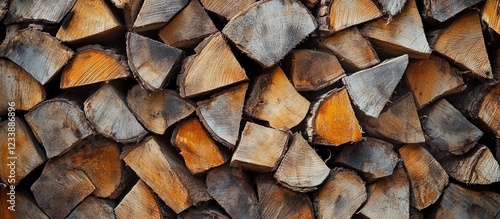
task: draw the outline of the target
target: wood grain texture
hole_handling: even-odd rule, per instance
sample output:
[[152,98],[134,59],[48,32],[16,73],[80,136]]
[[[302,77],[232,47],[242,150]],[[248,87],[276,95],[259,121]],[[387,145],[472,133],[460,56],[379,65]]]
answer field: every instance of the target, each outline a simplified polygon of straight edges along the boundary
[[[53,24],[54,23],[59,23],[63,18],[71,9],[77,0],[59,0],[48,3],[42,0],[10,0],[7,16],[4,22],[7,24],[23,22],[41,22]],[[55,4],[58,7],[54,7]]]
[[486,22],[488,26],[494,30],[498,33],[500,33],[500,17],[498,13],[496,12],[498,11],[500,7],[500,3],[498,1],[492,0],[486,0],[484,6],[482,10],[482,20]]
[[377,0],[378,4],[381,5],[382,9],[382,11],[384,14],[389,16],[389,20],[393,19],[391,18],[398,14],[402,11],[404,7],[407,2],[407,0]]
[[459,0],[445,1],[441,1],[423,0],[424,8],[423,13],[425,18],[436,20],[440,22],[444,22],[449,19],[453,17],[463,10],[483,1],[484,0]]
[[[199,44],[195,50],[196,54],[188,57],[184,60],[181,72],[178,76],[177,81],[181,96],[188,98],[198,96],[240,82],[248,80],[244,70],[234,56],[229,46],[219,32],[209,37]],[[210,74],[210,78],[206,76]]]
[[[2,77],[0,77],[0,100],[15,102],[15,109],[18,110],[28,111],[36,105],[46,99],[46,95],[45,88],[40,83],[21,67],[14,63],[6,59],[0,59],[0,72],[2,72]],[[0,104],[0,115],[6,115],[8,111],[8,104]]]
[[130,77],[131,75],[124,56],[119,55],[114,51],[110,49],[105,49],[100,46],[88,46],[80,48],[80,49],[68,65],[64,69],[61,78],[60,88],[63,89],[87,85],[105,81],[108,81],[116,79]]
[[174,16],[186,6],[190,2],[187,0],[173,0],[168,2],[157,0],[144,0],[144,1],[135,21],[133,27],[134,32],[141,32],[153,30],[161,28],[167,24]]
[[209,11],[213,12],[223,17],[227,20],[231,20],[234,16],[243,11],[252,4],[256,2],[256,0],[200,0],[201,4],[203,4],[204,8]]
[[481,86],[477,88],[468,96],[467,100],[466,110],[471,117],[479,120],[482,124],[484,126],[496,136],[497,138],[500,137],[500,82],[495,84]]
[[[159,32],[159,36],[164,43],[171,46],[183,49],[192,49],[205,38],[219,31],[218,30],[207,13],[201,5],[198,0],[192,0],[189,4],[164,27]],[[235,5],[227,5],[232,7]]]
[[150,131],[159,134],[164,134],[168,127],[172,126],[172,125],[194,113],[195,107],[189,102],[181,98],[177,92],[172,90],[161,90],[151,93],[138,85],[136,85],[129,90],[126,101],[130,110],[141,123]]
[[15,32],[8,42],[4,51],[4,56],[23,68],[39,82],[44,85],[53,78],[58,71],[66,64],[73,55],[73,51],[65,46],[58,40],[48,34],[32,28],[27,29]]
[[222,219],[232,219],[221,208],[216,205],[210,205],[210,203],[209,203],[193,207],[186,210],[177,215],[177,219],[195,219],[204,218],[209,219],[213,218]]
[[68,215],[67,219],[79,219],[90,218],[95,217],[97,214],[99,218],[106,219],[115,219],[115,215],[113,207],[114,204],[111,200],[101,199],[91,195],[86,198],[72,211],[70,215]]
[[124,197],[119,204],[115,207],[114,211],[117,219],[142,218],[161,219],[162,215],[158,201],[155,195],[147,185],[140,179]]
[[441,195],[445,186],[448,184],[448,176],[445,171],[429,152],[420,146],[415,144],[409,144],[399,148],[399,153],[403,160],[404,165],[408,173],[411,187],[411,197],[410,195],[411,206],[420,210],[425,208],[437,201]]
[[251,89],[251,93],[246,102],[244,112],[251,117],[269,122],[269,124],[272,128],[287,130],[299,124],[305,117],[308,111],[310,105],[309,101],[298,93],[288,79],[283,71],[278,65],[270,69],[267,69],[265,73],[257,78],[253,84]]
[[[64,153],[69,150],[83,139],[95,133],[87,120],[81,108],[74,102],[63,99],[56,98],[46,101],[45,101],[35,107],[25,115],[25,118],[36,138],[42,145],[45,149],[46,154],[49,159]],[[49,120],[46,118],[52,118]]]
[[254,4],[242,11],[236,16],[229,21],[222,31],[225,36],[238,47],[241,51],[264,67],[271,67],[279,61],[297,45],[316,29],[316,23],[314,18],[303,4],[295,0],[264,0]]
[[330,171],[329,175],[325,182],[313,196],[313,202],[315,209],[316,218],[320,219],[341,218],[350,218],[355,214],[357,210],[367,199],[367,194],[364,181],[354,171],[337,167]]
[[126,34],[127,41],[126,42],[128,63],[133,74],[139,81],[142,86],[148,90],[153,91],[163,88],[163,86],[167,85],[180,65],[185,53],[181,50],[131,32]]
[[230,149],[234,149],[240,133],[240,125],[242,118],[243,108],[245,99],[245,95],[248,87],[248,82],[214,95],[208,100],[198,102],[196,112],[202,123],[213,138]]
[[372,117],[378,117],[380,113],[391,96],[393,92],[403,75],[409,60],[408,55],[404,55],[398,57],[386,60],[378,65],[368,69],[362,70],[351,75],[343,78],[343,81],[347,89],[353,103],[365,114]]
[[285,132],[259,125],[251,122],[247,122],[243,131],[242,131],[239,143],[231,159],[231,167],[237,167],[258,172],[270,172],[277,168],[278,164],[285,152],[285,148],[288,141],[288,134]]
[[127,28],[127,29],[131,30],[139,12],[144,0],[111,0],[115,6],[123,10],[125,21]]
[[[9,202],[5,201],[0,204],[1,209],[0,210],[0,214],[3,219],[29,218],[46,219],[50,219],[40,208],[32,196],[26,191],[21,191],[16,189],[15,210],[17,211],[11,211],[7,208],[10,206]],[[8,200],[10,195],[8,195],[10,188],[1,186],[0,189],[0,200]]]
[[323,183],[329,174],[330,170],[326,164],[311,146],[307,142],[300,133],[293,133],[290,138],[290,143],[288,149],[274,175],[275,179],[284,186],[298,192],[307,192],[316,190],[319,185]]

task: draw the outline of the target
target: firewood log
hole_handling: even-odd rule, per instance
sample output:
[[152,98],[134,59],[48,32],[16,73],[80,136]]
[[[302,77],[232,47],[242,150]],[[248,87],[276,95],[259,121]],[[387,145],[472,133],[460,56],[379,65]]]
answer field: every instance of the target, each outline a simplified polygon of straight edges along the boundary
[[175,0],[166,2],[157,0],[144,0],[144,1],[135,21],[133,27],[134,32],[141,32],[153,30],[161,28],[167,24],[174,16],[186,6],[190,2],[187,0]]
[[180,213],[177,217],[177,219],[197,219],[204,218],[209,219],[213,218],[220,219],[231,219],[221,208],[217,206],[210,203],[205,203],[202,205],[198,206],[194,206]]
[[[8,11],[9,11],[5,20],[5,24],[24,22],[33,22],[35,21],[47,23],[60,23],[65,15],[70,11],[74,4],[75,4],[76,0],[60,0],[54,1],[49,3],[38,0],[10,0]],[[8,1],[2,1],[6,3],[3,4],[8,3]]]
[[471,117],[479,120],[482,124],[484,126],[493,133],[496,137],[500,137],[500,83],[490,85],[477,87],[472,93],[470,93],[466,101],[466,110]]
[[211,198],[206,189],[206,185],[201,181],[192,175],[174,150],[173,146],[169,145],[166,141],[157,136],[153,136],[145,139],[139,144],[124,150],[122,156],[127,165],[131,167],[138,176],[173,210],[177,213],[179,213],[193,205],[196,205]]
[[313,17],[304,5],[296,0],[264,0],[251,5],[229,21],[221,32],[244,53],[262,66],[267,68],[273,66],[311,33],[316,29],[316,23]]
[[396,15],[400,13],[403,9],[405,5],[407,2],[407,0],[377,0],[377,1],[382,7],[382,12],[389,17],[389,21]]
[[127,97],[127,103],[130,110],[145,127],[152,132],[159,134],[164,134],[168,127],[193,114],[196,108],[190,103],[180,97],[178,93],[172,90],[161,90],[151,93],[138,85],[136,85],[129,90]]
[[98,216],[99,218],[106,219],[116,219],[113,207],[114,203],[110,200],[97,198],[97,197],[91,195],[84,199],[68,216],[67,219],[79,219],[90,218]]
[[128,30],[131,30],[139,12],[144,0],[111,0],[114,4],[117,7],[123,10],[126,25]]
[[484,0],[460,0],[444,1],[440,1],[424,0],[424,10],[423,14],[426,19],[436,20],[440,22],[444,22],[449,19],[453,17],[463,10],[476,4]]
[[314,195],[314,202],[316,218],[320,219],[339,218],[351,218],[357,210],[367,199],[367,194],[364,181],[353,171],[338,167],[331,170],[329,175],[325,182]]
[[498,10],[499,4],[497,1],[491,0],[486,0],[486,2],[482,10],[482,20],[486,22],[490,28],[494,30],[498,33],[500,33],[500,17],[497,12]]
[[14,210],[16,211],[12,211],[8,208],[11,206],[8,201],[10,198],[8,194],[6,194],[11,192],[9,187],[0,186],[0,199],[3,200],[0,204],[0,215],[4,219],[29,218],[46,219],[50,219],[40,208],[36,202],[28,192],[23,190],[17,189],[15,191],[15,205]]
[[234,16],[243,11],[252,4],[256,2],[256,0],[200,0],[201,4],[203,4],[204,8],[209,11],[213,12],[223,17],[227,20],[231,20]]
[[270,126],[277,129],[287,130],[299,124],[305,117],[308,111],[310,105],[309,101],[299,94],[295,89],[279,66],[275,66],[275,67],[265,70],[265,73],[257,78],[252,86],[250,95],[247,100],[245,107],[245,113],[251,117],[269,122]]
[[[165,44],[182,49],[192,49],[205,38],[219,31],[218,30],[198,0],[192,0],[189,4],[164,27],[159,32],[159,36]],[[233,8],[234,4],[228,4],[229,7]]]
[[117,219],[141,218],[162,219],[162,213],[158,201],[159,201],[155,194],[151,190],[142,180],[139,180],[132,188],[124,197],[119,204],[115,207],[114,211]]

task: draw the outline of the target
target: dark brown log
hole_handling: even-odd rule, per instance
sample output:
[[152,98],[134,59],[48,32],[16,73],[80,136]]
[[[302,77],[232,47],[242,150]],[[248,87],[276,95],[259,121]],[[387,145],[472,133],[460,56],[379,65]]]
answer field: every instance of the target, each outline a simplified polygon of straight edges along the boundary
[[125,19],[125,23],[128,29],[131,30],[139,12],[144,0],[111,0],[114,4],[117,7],[123,10],[124,15]]
[[270,67],[276,64],[280,60],[311,33],[316,29],[316,24],[314,18],[303,4],[295,0],[264,0],[254,4],[242,11],[236,16],[229,21],[222,31],[224,35],[240,49],[244,53],[264,67]]
[[484,126],[494,134],[497,138],[500,137],[500,83],[495,83],[497,84],[481,86],[477,88],[471,93],[469,95],[466,101],[466,110],[472,118],[479,120],[482,124]]
[[[37,204],[35,200],[29,195],[27,191],[20,191],[20,189],[15,190],[15,205],[12,209],[8,207],[13,206],[7,201],[11,198],[9,194],[7,194],[11,192],[9,187],[0,186],[0,200],[4,200],[0,204],[0,216],[4,219],[29,218],[46,219],[50,219],[40,208]],[[15,211],[10,210],[14,209]]]
[[160,219],[162,218],[162,214],[158,200],[156,196],[145,183],[140,179],[125,196],[117,206],[114,210],[117,219],[143,218]]
[[[55,23],[59,23],[63,18],[71,9],[77,0],[60,0],[51,2],[49,3],[38,0],[10,0],[7,16],[5,20],[5,24],[24,22],[34,22]],[[8,1],[4,1],[3,5],[7,6]],[[4,16],[0,16],[1,19]]]
[[81,219],[90,218],[98,216],[99,218],[106,219],[115,219],[115,215],[113,207],[114,203],[110,200],[105,199],[101,199],[91,195],[89,196],[78,205],[66,219]]
[[472,6],[484,0],[460,0],[444,1],[440,1],[424,0],[424,11],[423,13],[425,18],[432,20],[436,20],[440,22],[443,22],[453,17],[463,10]]
[[231,20],[234,16],[242,11],[243,11],[252,4],[256,2],[256,0],[200,0],[206,10],[213,12],[223,17],[227,20]]
[[389,16],[389,21],[396,15],[400,13],[403,9],[407,1],[405,0],[377,0],[377,1],[382,7],[382,11],[384,14]]
[[157,0],[144,0],[144,1],[135,21],[133,27],[134,32],[141,32],[153,30],[161,28],[167,24],[174,16],[186,6],[190,2],[187,0],[175,0],[166,2]]

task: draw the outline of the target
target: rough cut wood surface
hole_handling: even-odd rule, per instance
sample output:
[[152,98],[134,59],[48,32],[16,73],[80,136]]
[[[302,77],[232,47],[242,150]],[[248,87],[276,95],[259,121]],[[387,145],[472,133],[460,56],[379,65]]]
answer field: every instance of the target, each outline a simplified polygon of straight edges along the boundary
[[500,33],[500,17],[498,13],[497,13],[499,6],[500,8],[500,4],[498,1],[492,0],[486,0],[486,4],[485,2],[483,9],[482,7],[482,20],[486,22],[488,26],[494,30],[498,33]]
[[3,20],[5,17],[8,11],[8,7],[10,2],[10,0],[0,0],[0,20]]
[[68,215],[67,219],[71,219],[90,218],[94,217],[99,214],[99,218],[106,219],[114,219],[115,215],[113,207],[114,204],[111,200],[101,199],[91,195],[84,200],[72,211],[70,215]]
[[142,5],[144,1],[142,0],[111,0],[115,6],[123,10],[125,21],[125,23],[127,27],[127,29],[131,30],[139,12]]
[[407,0],[377,0],[377,1],[382,7],[382,11],[384,14],[389,16],[389,21],[396,15],[400,13],[403,9],[405,5],[407,2]]
[[436,20],[440,22],[444,22],[449,19],[453,17],[463,10],[476,4],[484,0],[458,0],[442,1],[424,0],[424,10],[423,14],[425,18]]
[[[5,219],[29,218],[48,219],[50,218],[43,212],[34,199],[27,191],[22,191],[16,190],[16,197],[15,202],[16,200],[15,212],[8,210],[9,203],[6,201],[2,202],[0,205],[2,208],[0,211],[0,215]],[[7,186],[5,189],[2,185],[0,188],[0,200],[8,200],[7,193],[9,192]]]
[[[7,24],[13,23],[24,22],[29,22],[36,21],[34,22],[55,23],[59,23],[63,18],[72,8],[76,1],[77,0],[57,0],[50,3],[52,4],[43,4],[43,1],[35,0],[10,0],[10,2],[8,10],[9,12],[4,22]],[[8,3],[8,1],[4,1],[2,2]]]
[[124,197],[119,204],[115,207],[114,211],[117,219],[142,218],[161,219],[162,215],[160,207],[157,198],[151,189],[140,179]]
[[180,11],[190,2],[187,0],[172,0],[167,2],[158,0],[144,0],[144,1],[135,21],[133,27],[134,32],[141,32],[148,31],[160,28],[164,26]]
[[467,100],[467,104],[466,109],[469,114],[472,117],[481,121],[483,125],[487,127],[496,137],[500,137],[500,120],[497,118],[500,118],[500,83],[495,83],[497,84],[481,86],[474,90],[469,96]]
[[228,20],[230,20],[236,15],[248,7],[252,4],[256,2],[256,0],[200,0],[201,4],[203,4],[204,8],[209,11],[213,12],[223,17]]

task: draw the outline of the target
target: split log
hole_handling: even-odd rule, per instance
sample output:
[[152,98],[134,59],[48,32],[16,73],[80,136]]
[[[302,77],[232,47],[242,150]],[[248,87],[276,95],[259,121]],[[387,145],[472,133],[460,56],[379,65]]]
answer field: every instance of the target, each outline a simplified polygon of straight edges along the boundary
[[[87,120],[82,110],[75,102],[64,99],[56,98],[40,103],[24,116],[36,138],[42,145],[45,149],[46,154],[49,159],[64,153],[69,150],[78,143],[87,137],[94,134],[94,132],[90,124]],[[47,118],[52,118],[48,120]]]
[[308,111],[310,105],[309,101],[298,93],[288,79],[283,71],[278,65],[273,68],[266,70],[265,74],[258,77],[252,86],[252,91],[246,102],[245,111],[246,114],[251,117],[269,122],[269,124],[272,128],[287,130],[299,124],[305,117]]
[[370,42],[362,36],[360,32],[356,27],[352,27],[338,32],[329,37],[325,38],[321,40],[319,46],[322,48],[332,52],[338,57],[340,62],[345,69],[350,72],[358,71],[372,66],[379,63],[380,61],[376,52],[372,47]]
[[482,33],[480,19],[478,14],[474,12],[470,12],[460,15],[456,20],[430,40],[430,43],[433,47],[435,51],[451,60],[464,69],[470,71],[472,77],[480,77],[490,79],[494,78],[493,77],[491,66],[486,49]]
[[354,145],[344,147],[334,162],[346,165],[362,172],[366,179],[370,181],[393,174],[393,171],[398,161],[398,156],[393,150],[393,145],[387,142],[378,139],[367,137],[365,140]]
[[499,83],[488,86],[482,86],[475,89],[468,97],[466,103],[466,110],[472,118],[478,119],[481,123],[497,137],[500,137],[500,83]]
[[31,186],[31,190],[38,204],[47,215],[51,218],[64,218],[83,200],[96,189],[90,180],[83,171],[77,170],[64,166],[60,166],[53,162],[49,161],[44,168],[42,173],[35,183]]
[[470,7],[484,0],[460,0],[444,1],[440,1],[424,0],[424,11],[423,13],[424,17],[430,20],[436,20],[440,22],[444,22],[449,19],[453,17],[465,9]]
[[330,169],[316,152],[299,133],[293,133],[290,139],[291,142],[288,149],[274,175],[275,179],[284,186],[298,192],[307,192],[316,190],[319,185],[323,183],[328,176]]
[[92,43],[103,40],[120,36],[124,31],[124,30],[119,21],[114,15],[104,0],[77,0],[77,1],[70,13],[66,17],[63,22],[56,35],[57,38],[64,42],[72,44],[81,44]]
[[127,29],[131,30],[139,12],[144,0],[111,0],[117,8],[118,8],[122,9],[124,14],[125,22]]
[[231,160],[231,167],[237,167],[258,172],[270,172],[276,169],[285,151],[285,147],[287,146],[288,138],[287,132],[282,131],[270,128],[253,123],[247,122],[243,131],[242,131],[240,140]]
[[297,193],[280,186],[270,177],[263,176],[256,179],[258,193],[262,219],[283,218],[289,218],[314,219],[314,212],[312,204],[307,194]]
[[[17,110],[28,111],[46,98],[46,93],[44,87],[25,70],[11,61],[4,59],[0,59],[0,72],[2,72],[2,77],[0,77],[0,99],[6,101],[11,101],[15,103],[15,109]],[[0,115],[6,115],[8,111],[8,105],[6,103],[0,105]]]
[[206,179],[208,193],[217,201],[232,218],[237,218],[260,219],[259,202],[258,204],[257,196],[251,183],[248,176],[240,169],[234,169],[229,167],[229,165],[225,165],[215,168],[208,172]]
[[378,117],[383,108],[390,98],[395,88],[401,79],[408,64],[408,55],[404,55],[396,58],[389,59],[371,68],[363,70],[342,79],[354,104],[365,114],[372,117]]
[[210,203],[205,203],[202,205],[198,206],[194,206],[184,211],[177,216],[177,219],[201,219],[199,218],[208,219],[231,219],[221,208],[216,205],[214,205]]
[[196,117],[191,119],[181,122],[176,126],[171,138],[171,144],[180,149],[180,153],[182,156],[187,167],[192,174],[198,174],[203,173],[212,168],[222,165],[228,160],[228,156],[224,152],[220,150],[203,126]]
[[145,183],[140,179],[125,196],[117,206],[114,210],[117,219],[141,218],[162,219],[162,214],[158,200],[155,195]]
[[361,29],[361,33],[366,37],[369,38],[373,45],[379,48],[388,54],[397,55],[407,54],[412,58],[427,59],[430,55],[432,50],[431,50],[427,41],[423,26],[415,0],[409,0],[401,13],[393,17],[389,24],[386,19],[382,18],[369,23]]
[[499,5],[498,1],[492,0],[486,0],[486,2],[482,10],[482,20],[486,22],[487,25],[498,33],[500,33],[500,17],[498,13],[497,13],[499,6]]
[[231,20],[234,16],[243,11],[252,4],[256,2],[256,0],[200,0],[206,10],[210,11],[219,15],[223,17],[227,20]]
[[257,2],[239,13],[238,15],[231,19],[222,31],[224,35],[249,57],[254,60],[262,66],[267,68],[273,66],[316,29],[316,23],[314,18],[303,4],[295,0],[267,0]]
[[466,86],[463,81],[461,75],[455,69],[450,66],[449,62],[444,59],[434,55],[431,55],[429,59],[421,60],[415,62],[411,62],[408,66],[405,73],[405,78],[408,85],[412,91],[418,108],[421,108],[439,98],[451,94],[464,90]]
[[[0,123],[0,137],[3,148],[0,152],[0,156],[5,163],[6,164],[0,166],[0,178],[2,181],[11,185],[17,185],[25,177],[35,169],[47,160],[45,153],[36,140],[28,126],[20,117],[12,117],[16,121],[10,121],[8,120]],[[14,132],[9,132],[13,127],[16,128]],[[14,126],[8,125],[13,122]],[[13,161],[15,165],[10,165]],[[13,169],[15,174],[11,174]]]
[[314,204],[316,212],[316,217],[319,219],[342,218],[350,218],[355,214],[357,210],[367,199],[367,194],[364,182],[354,171],[336,167],[331,170],[329,175],[322,187],[314,194]]
[[126,101],[130,110],[145,127],[152,132],[159,134],[164,134],[168,127],[193,114],[196,108],[190,103],[180,97],[178,93],[172,90],[161,90],[151,93],[150,93],[138,85],[136,85],[129,90]]
[[422,121],[422,126],[424,131],[429,138],[427,142],[432,146],[438,148],[439,150],[446,151],[456,155],[460,155],[465,153],[471,149],[483,135],[483,132],[476,127],[471,123],[456,109],[448,102],[444,98],[432,105],[426,114],[426,117]]
[[133,74],[144,88],[148,90],[153,91],[160,89],[169,82],[180,66],[185,53],[181,50],[131,32],[126,34],[127,41],[126,42],[128,63]]
[[[291,53],[291,68],[290,73],[292,82],[297,91],[304,91],[319,90],[336,82],[346,75],[340,64],[336,56],[323,52],[312,50],[293,50]],[[314,69],[310,67],[314,65]]]
[[361,214],[369,218],[386,218],[390,219],[409,218],[410,210],[410,185],[405,171],[402,165],[398,165],[395,169],[393,174],[378,180],[368,186],[368,198],[365,204],[360,211]]
[[177,213],[179,213],[193,205],[196,205],[211,198],[206,190],[205,184],[190,174],[183,162],[177,155],[172,146],[159,137],[154,136],[147,138],[133,148],[124,149],[123,159],[146,184],[151,187],[165,203]]
[[21,191],[16,188],[15,193],[15,211],[12,211],[8,208],[12,205],[7,201],[11,198],[8,195],[10,187],[6,187],[0,186],[0,199],[3,200],[0,205],[1,209],[0,210],[0,215],[4,219],[29,218],[46,219],[50,218],[42,211],[33,198],[29,195],[27,191]]
[[385,108],[377,118],[370,117],[366,117],[366,120],[361,124],[364,124],[363,128],[368,134],[378,138],[389,139],[398,143],[420,143],[425,142],[425,139],[413,97],[409,92],[401,98]]
[[379,10],[374,2],[370,0],[360,0],[356,1],[340,0],[320,0],[320,5],[316,17],[319,26],[318,29],[323,36],[327,36],[337,31],[353,26],[378,18],[384,15]]
[[74,4],[75,4],[76,0],[62,0],[54,1],[49,3],[38,0],[10,0],[7,16],[4,22],[7,24],[25,22],[41,22],[53,24],[54,23],[60,23],[64,16],[70,11]]
[[[192,49],[205,38],[219,31],[218,30],[198,0],[191,0],[191,2],[163,28],[159,32],[159,36],[165,44],[182,49]],[[234,7],[234,4],[229,4],[228,7]]]
[[161,28],[167,24],[174,16],[186,6],[190,2],[187,0],[175,0],[166,2],[157,0],[144,0],[144,1],[135,21],[133,27],[134,32],[141,32],[153,30]]
[[221,143],[230,149],[234,149],[240,133],[240,124],[242,119],[242,115],[246,92],[248,87],[248,83],[243,84],[220,93],[213,96],[208,100],[198,102],[196,112],[204,126],[214,139]]
[[125,96],[112,85],[108,84],[105,84],[87,99],[84,104],[84,109],[85,115],[90,122],[99,133],[120,143],[131,143],[140,141],[147,133],[146,131],[129,110],[125,101]]
[[98,216],[99,218],[106,219],[115,219],[115,215],[113,207],[114,204],[111,200],[101,199],[91,195],[86,198],[75,208],[67,218],[68,219],[81,219],[90,218]]
[[73,51],[65,46],[59,41],[48,34],[32,28],[29,28],[24,30],[18,31],[11,37],[6,46],[4,55],[24,69],[43,85],[44,85],[53,78],[58,71],[66,64],[73,55]]
[[402,11],[407,1],[405,0],[377,0],[377,1],[382,7],[382,12],[389,17],[389,21],[393,19],[391,18],[398,14]]
[[92,84],[100,82],[129,77],[131,76],[129,69],[124,57],[118,54],[114,51],[110,49],[105,49],[98,45],[93,45],[80,48],[76,55],[64,69],[61,78],[60,88],[63,89],[75,87]]
[[346,88],[339,89],[334,89],[325,94],[317,101],[313,105],[311,111],[311,115],[308,116],[306,130],[308,141],[314,144],[318,144],[336,146],[350,142],[358,142],[362,140],[362,131],[351,105]]
[[420,210],[424,209],[436,201],[441,195],[444,188],[448,183],[448,176],[445,171],[441,166],[428,151],[416,144],[409,144],[400,148],[399,152],[403,160],[404,165],[408,173],[411,187],[411,193],[410,202],[411,206]]
[[456,184],[451,183],[445,190],[442,199],[431,216],[431,218],[498,218],[500,210],[500,195],[497,193],[486,191],[475,191]]
[[217,33],[207,38],[197,46],[195,50],[196,54],[185,59],[182,66],[181,72],[178,76],[177,81],[181,96],[187,98],[198,96],[240,82],[249,80],[244,70],[234,56],[229,46],[220,33]]

